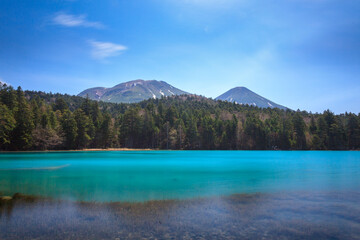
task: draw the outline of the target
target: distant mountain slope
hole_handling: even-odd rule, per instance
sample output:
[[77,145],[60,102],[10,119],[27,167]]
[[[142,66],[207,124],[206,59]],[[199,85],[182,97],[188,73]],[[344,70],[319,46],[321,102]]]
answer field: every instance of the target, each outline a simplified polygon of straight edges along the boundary
[[170,96],[175,95],[190,94],[186,92],[174,87],[167,83],[163,81],[151,80],[146,81],[140,79],[119,84],[111,88],[97,87],[88,89],[77,95],[83,97],[89,96],[89,98],[95,100],[99,100],[107,102],[122,103],[133,103],[142,101],[151,98],[160,98],[163,96]]
[[245,87],[237,87],[232,89],[217,97],[216,100],[221,100],[245,105],[246,104],[256,106],[262,108],[277,108],[286,110],[287,108],[281,105],[275,103],[253,92]]

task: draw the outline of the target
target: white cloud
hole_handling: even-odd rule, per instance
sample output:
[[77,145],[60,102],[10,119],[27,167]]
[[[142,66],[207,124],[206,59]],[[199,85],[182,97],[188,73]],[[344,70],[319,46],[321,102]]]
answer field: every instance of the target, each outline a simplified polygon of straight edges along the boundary
[[115,56],[121,54],[125,49],[126,51],[127,47],[122,45],[109,42],[103,42],[90,40],[89,42],[92,48],[92,56],[97,59],[103,59],[108,57]]
[[69,27],[75,27],[79,26],[86,27],[100,28],[104,28],[104,26],[102,23],[98,22],[93,22],[89,21],[86,19],[86,15],[72,15],[63,13],[59,13],[53,18],[53,22],[56,24]]

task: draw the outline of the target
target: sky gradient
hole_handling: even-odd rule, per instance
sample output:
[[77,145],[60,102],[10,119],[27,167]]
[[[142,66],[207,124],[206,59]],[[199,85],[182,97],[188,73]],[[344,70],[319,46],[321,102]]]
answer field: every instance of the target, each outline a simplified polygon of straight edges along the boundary
[[111,0],[106,1],[76,0],[38,0],[34,1],[0,0],[0,80],[16,87],[20,85],[24,89],[76,94],[87,88],[100,86],[111,87],[119,83],[136,79],[151,79],[162,80],[185,91],[214,98],[234,87],[243,86],[277,103],[291,108],[317,112],[329,109],[337,113],[350,112],[360,113],[360,0],[271,0],[267,1],[249,0],[156,0],[133,1]]

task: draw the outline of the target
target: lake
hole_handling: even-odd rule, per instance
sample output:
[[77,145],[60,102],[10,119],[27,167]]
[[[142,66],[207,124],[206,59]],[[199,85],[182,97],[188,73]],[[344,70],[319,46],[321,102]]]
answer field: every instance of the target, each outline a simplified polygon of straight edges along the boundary
[[0,239],[63,238],[75,239],[124,238],[195,238],[214,239],[223,238],[276,239],[280,238],[349,239],[360,239],[360,152],[356,151],[111,151],[83,152],[5,153],[0,154],[0,195],[11,196],[16,193],[38,196],[30,201],[25,198],[2,201],[0,216]]

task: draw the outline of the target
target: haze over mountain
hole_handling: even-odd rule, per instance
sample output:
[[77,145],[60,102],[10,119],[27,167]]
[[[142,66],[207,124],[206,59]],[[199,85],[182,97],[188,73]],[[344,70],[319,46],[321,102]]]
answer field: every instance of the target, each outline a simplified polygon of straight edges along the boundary
[[217,97],[216,100],[220,100],[224,101],[233,102],[240,104],[247,105],[245,104],[256,106],[262,108],[277,108],[286,110],[287,108],[281,105],[275,103],[253,92],[245,87],[236,87],[232,89]]
[[151,80],[143,80],[139,79],[119,84],[111,88],[98,87],[92,88],[85,90],[77,95],[83,97],[87,97],[87,96],[91,99],[100,101],[119,103],[133,103],[138,102],[152,98],[160,98],[163,96],[169,96],[176,95],[189,94],[189,93],[174,87],[167,83],[163,81]]

